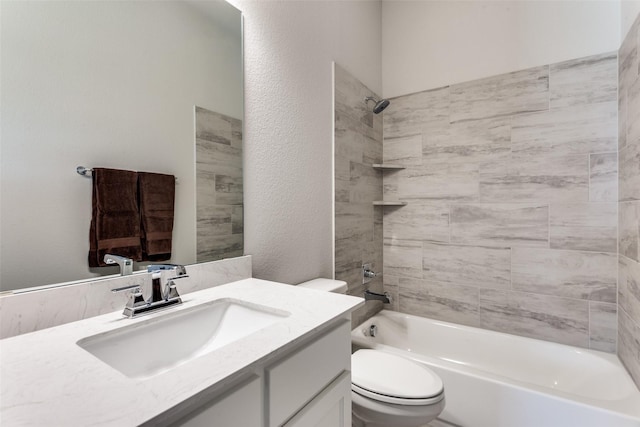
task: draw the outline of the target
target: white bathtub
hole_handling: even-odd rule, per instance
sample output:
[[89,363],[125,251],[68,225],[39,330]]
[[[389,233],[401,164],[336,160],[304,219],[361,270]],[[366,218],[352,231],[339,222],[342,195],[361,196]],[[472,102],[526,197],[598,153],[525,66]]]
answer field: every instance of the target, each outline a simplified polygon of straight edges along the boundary
[[[466,427],[640,427],[640,393],[615,355],[439,321],[384,310],[352,331],[352,341],[356,346],[377,349],[401,355],[425,364],[442,378],[445,386],[446,407],[439,419]],[[375,338],[366,335],[372,323],[377,326],[377,334]]]

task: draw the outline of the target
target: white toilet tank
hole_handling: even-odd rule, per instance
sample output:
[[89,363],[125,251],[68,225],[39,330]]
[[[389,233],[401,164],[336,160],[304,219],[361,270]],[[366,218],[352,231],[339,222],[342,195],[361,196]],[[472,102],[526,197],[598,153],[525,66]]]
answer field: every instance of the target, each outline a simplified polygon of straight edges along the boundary
[[347,283],[343,281],[323,278],[317,278],[312,280],[301,283],[296,286],[323,291],[344,294],[346,294],[347,290]]

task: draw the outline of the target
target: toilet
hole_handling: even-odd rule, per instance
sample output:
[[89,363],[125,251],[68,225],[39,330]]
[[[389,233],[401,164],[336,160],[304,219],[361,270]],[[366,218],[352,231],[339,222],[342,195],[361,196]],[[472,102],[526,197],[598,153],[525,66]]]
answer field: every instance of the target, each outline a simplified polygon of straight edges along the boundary
[[[442,381],[435,372],[422,365],[400,356],[378,350],[368,349],[359,349],[351,356],[352,378],[351,390],[353,423],[353,427],[417,427],[428,423],[436,418],[443,410],[445,405],[444,388]],[[307,288],[344,294],[347,290],[347,282],[320,278],[297,285]]]

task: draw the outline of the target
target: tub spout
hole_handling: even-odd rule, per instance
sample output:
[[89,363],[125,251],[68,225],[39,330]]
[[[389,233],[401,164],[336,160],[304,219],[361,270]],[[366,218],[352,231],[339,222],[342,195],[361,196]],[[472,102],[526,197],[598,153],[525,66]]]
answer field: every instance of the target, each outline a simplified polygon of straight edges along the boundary
[[374,300],[381,301],[386,304],[390,304],[392,300],[392,299],[391,295],[387,292],[383,294],[373,292],[369,290],[365,290],[364,294],[365,300]]

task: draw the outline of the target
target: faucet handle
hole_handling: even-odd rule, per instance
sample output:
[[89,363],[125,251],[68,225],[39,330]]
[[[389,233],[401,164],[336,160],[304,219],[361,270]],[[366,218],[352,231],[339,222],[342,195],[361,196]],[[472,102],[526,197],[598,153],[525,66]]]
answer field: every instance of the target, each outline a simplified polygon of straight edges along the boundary
[[128,317],[133,317],[137,308],[149,305],[145,300],[143,294],[142,289],[140,285],[131,285],[123,287],[111,289],[111,291],[115,293],[130,290],[129,299],[124,309],[123,314]]
[[178,299],[181,300],[180,296],[178,292],[176,284],[173,281],[173,279],[170,279],[165,288],[163,297],[167,301],[174,299]]
[[378,274],[371,270],[365,269],[363,272],[364,277],[369,278],[374,278],[378,276]]
[[141,286],[139,285],[131,285],[127,286],[116,288],[111,289],[111,292],[116,293],[129,290],[133,290],[131,292],[132,294],[141,293],[142,293]]
[[130,299],[127,305],[133,307],[141,305],[146,304],[144,298],[142,289],[140,285],[132,285],[123,287],[111,289],[112,292],[115,293],[130,290],[129,295]]

